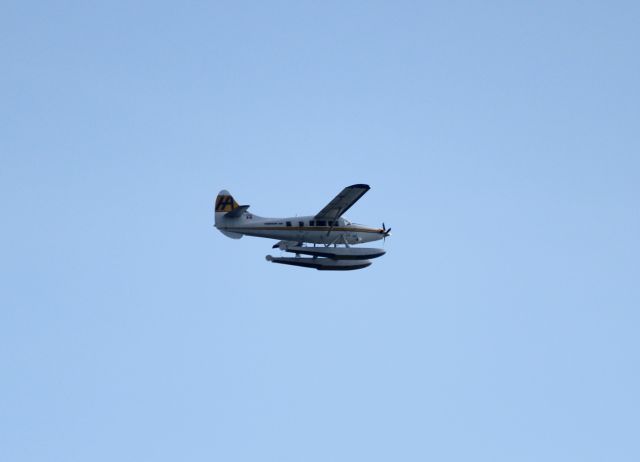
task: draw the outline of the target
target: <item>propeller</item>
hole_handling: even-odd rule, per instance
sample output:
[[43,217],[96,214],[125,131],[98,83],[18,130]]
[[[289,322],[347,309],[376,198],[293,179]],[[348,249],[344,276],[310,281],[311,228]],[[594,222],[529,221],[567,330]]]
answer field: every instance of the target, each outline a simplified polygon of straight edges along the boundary
[[390,236],[391,231],[391,227],[387,229],[383,221],[382,226],[381,234],[383,234],[383,244],[386,240],[386,237]]

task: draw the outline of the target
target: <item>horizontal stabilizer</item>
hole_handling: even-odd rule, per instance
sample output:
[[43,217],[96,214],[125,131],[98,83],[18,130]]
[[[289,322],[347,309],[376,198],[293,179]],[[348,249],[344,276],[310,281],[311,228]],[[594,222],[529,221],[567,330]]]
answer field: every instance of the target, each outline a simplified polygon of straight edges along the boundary
[[220,232],[226,236],[233,239],[241,239],[243,236],[243,234],[233,232],[222,229],[219,229]]
[[241,216],[250,206],[248,205],[241,205],[228,212],[223,216],[226,218],[236,218]]

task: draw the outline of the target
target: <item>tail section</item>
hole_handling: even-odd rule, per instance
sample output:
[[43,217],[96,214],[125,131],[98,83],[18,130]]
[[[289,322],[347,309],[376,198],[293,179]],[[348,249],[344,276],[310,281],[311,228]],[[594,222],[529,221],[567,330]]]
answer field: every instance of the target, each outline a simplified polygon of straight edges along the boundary
[[240,239],[243,235],[238,233],[226,230],[227,226],[233,223],[234,219],[239,218],[246,210],[249,206],[239,206],[231,194],[227,190],[223,190],[218,193],[216,198],[214,210],[215,210],[215,227],[226,236],[235,239]]

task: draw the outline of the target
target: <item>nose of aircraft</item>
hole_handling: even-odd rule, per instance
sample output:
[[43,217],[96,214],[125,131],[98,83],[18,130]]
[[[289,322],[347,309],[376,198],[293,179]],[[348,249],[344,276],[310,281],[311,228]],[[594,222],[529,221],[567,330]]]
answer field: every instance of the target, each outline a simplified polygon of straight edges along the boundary
[[382,229],[380,231],[381,234],[383,234],[383,239],[387,239],[385,238],[391,235],[391,228],[389,228],[387,229],[383,221],[382,225]]

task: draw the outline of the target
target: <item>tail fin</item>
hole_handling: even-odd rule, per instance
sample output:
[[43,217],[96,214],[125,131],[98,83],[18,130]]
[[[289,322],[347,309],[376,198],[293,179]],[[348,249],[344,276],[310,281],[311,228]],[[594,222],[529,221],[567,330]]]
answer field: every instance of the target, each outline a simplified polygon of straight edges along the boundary
[[215,205],[215,225],[222,233],[231,238],[236,239],[240,239],[243,235],[235,232],[227,231],[225,225],[228,219],[232,218],[236,218],[235,214],[241,215],[249,206],[239,206],[229,192],[225,190],[221,190],[216,198]]
[[219,193],[216,199],[215,206],[215,213],[223,212],[225,213],[233,211],[239,207],[238,203],[237,203],[228,191],[222,189]]

